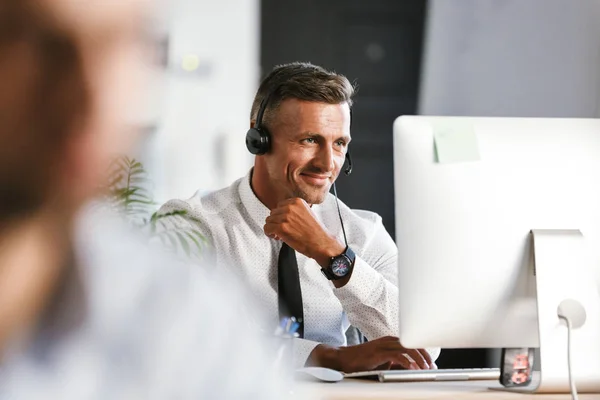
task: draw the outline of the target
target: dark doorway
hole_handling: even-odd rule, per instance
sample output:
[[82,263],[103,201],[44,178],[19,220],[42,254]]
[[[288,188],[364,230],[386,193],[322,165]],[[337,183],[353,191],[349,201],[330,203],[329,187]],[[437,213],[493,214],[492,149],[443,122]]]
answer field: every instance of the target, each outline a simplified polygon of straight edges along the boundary
[[382,216],[385,227],[391,235],[395,237],[393,175],[392,126],[394,119],[401,114],[416,114],[426,5],[425,1],[370,0],[310,0],[306,1],[284,0],[263,0],[262,9],[261,65],[265,74],[275,65],[293,61],[309,61],[340,72],[360,85],[353,109],[352,143],[351,148],[355,168],[350,178],[342,177],[338,182],[339,197],[351,207],[375,211]]
[[[295,61],[309,61],[344,74],[352,81],[357,81],[359,88],[353,109],[352,142],[350,147],[354,163],[354,169],[350,177],[341,176],[338,182],[338,192],[342,200],[352,208],[371,210],[382,216],[384,224],[391,236],[395,238],[393,160],[393,139],[392,126],[395,119],[402,114],[416,114],[417,107],[427,5],[425,0],[303,0],[262,0],[261,13],[261,64],[263,76],[275,65]],[[444,352],[440,360],[440,367],[483,367],[485,363],[485,350],[456,350]]]

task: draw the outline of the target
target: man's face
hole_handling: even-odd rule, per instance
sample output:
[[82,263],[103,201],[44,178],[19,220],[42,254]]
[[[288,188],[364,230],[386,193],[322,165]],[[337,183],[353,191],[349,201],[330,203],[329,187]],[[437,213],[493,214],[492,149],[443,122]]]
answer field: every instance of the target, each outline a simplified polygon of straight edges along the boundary
[[287,198],[294,197],[302,198],[309,204],[318,204],[323,202],[344,163],[350,139],[350,111],[347,103],[331,104],[303,101],[295,99],[288,99],[283,101],[273,117],[270,132],[272,136],[272,148],[264,157],[270,180],[280,187]]

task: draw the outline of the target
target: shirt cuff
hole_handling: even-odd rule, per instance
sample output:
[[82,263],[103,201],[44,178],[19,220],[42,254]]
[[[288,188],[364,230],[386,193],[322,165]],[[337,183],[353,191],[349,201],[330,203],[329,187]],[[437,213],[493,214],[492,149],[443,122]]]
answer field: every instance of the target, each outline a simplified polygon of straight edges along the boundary
[[441,352],[441,348],[426,348],[425,350],[428,352],[432,360],[435,362],[438,358]]
[[321,343],[305,339],[295,338],[293,343],[294,349],[294,365],[296,369],[305,367],[305,365],[310,355],[316,346],[317,346]]

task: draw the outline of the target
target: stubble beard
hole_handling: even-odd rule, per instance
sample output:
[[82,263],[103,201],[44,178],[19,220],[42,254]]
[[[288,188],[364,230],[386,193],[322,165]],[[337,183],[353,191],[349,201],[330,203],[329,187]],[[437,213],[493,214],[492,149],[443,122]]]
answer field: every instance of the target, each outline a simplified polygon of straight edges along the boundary
[[306,203],[311,204],[320,204],[324,202],[326,198],[329,191],[330,186],[326,189],[315,189],[310,191],[303,190],[297,183],[292,191],[293,197],[297,197],[303,199]]

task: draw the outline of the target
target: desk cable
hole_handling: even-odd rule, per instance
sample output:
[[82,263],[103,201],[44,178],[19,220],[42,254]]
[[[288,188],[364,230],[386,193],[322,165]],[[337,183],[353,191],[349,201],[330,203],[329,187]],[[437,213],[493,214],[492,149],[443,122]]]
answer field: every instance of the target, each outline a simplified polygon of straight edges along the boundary
[[570,318],[564,315],[559,315],[559,318],[564,320],[567,325],[567,356],[568,372],[569,382],[572,400],[578,400],[578,396],[573,376],[572,367],[572,360],[571,356],[572,350],[572,333],[573,327]]

